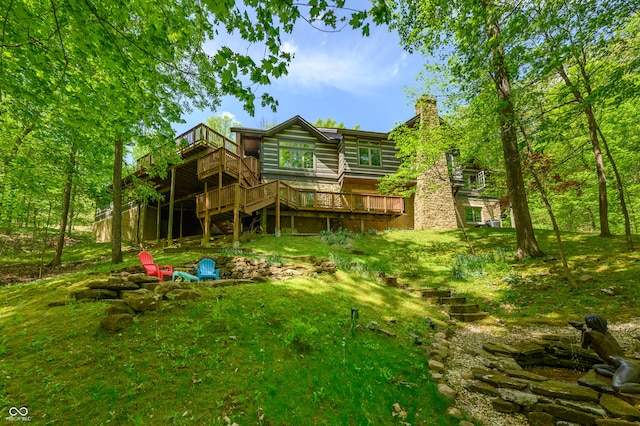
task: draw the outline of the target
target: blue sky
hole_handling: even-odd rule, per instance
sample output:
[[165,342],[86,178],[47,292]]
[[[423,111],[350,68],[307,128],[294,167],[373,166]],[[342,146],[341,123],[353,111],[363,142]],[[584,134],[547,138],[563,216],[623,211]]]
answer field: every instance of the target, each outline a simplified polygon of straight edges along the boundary
[[[301,21],[292,34],[282,36],[283,48],[295,55],[289,67],[289,74],[259,89],[258,93],[268,92],[278,100],[279,105],[277,113],[256,104],[256,115],[252,117],[244,111],[241,104],[233,98],[224,98],[221,106],[215,111],[196,111],[183,117],[186,123],[175,124],[174,128],[178,134],[189,129],[213,115],[230,115],[245,127],[259,127],[261,120],[280,123],[298,114],[312,123],[319,118],[330,118],[343,123],[349,128],[359,125],[362,130],[387,132],[397,123],[406,121],[415,115],[414,102],[408,92],[419,93],[416,77],[424,68],[425,58],[418,54],[410,55],[400,47],[398,35],[389,32],[387,27],[371,27],[370,37],[363,37],[359,30],[344,29],[335,33],[322,32]],[[227,36],[208,43],[211,50],[221,45],[226,45],[239,51],[255,50],[256,57],[262,52],[260,46],[252,46],[238,37]]]

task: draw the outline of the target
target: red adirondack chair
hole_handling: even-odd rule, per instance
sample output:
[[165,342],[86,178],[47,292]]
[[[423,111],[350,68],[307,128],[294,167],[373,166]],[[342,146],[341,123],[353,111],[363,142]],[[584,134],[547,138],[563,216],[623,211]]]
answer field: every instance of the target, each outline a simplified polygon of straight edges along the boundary
[[164,276],[172,277],[173,272],[173,267],[168,265],[162,266],[157,265],[159,264],[154,263],[153,258],[150,253],[142,250],[139,254],[139,258],[148,276],[153,276],[158,277],[160,282],[162,282]]

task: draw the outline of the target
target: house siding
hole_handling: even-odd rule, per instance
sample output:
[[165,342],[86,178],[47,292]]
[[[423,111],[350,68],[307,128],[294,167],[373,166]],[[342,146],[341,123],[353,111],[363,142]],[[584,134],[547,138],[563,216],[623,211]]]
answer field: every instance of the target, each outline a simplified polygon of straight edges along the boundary
[[[264,181],[279,179],[291,181],[306,182],[338,183],[339,167],[337,142],[321,142],[297,124],[272,137],[264,137],[262,141],[263,147],[261,154],[261,172]],[[294,142],[314,144],[314,169],[291,168],[289,169],[279,167],[279,149],[281,141],[286,142]]]
[[[396,156],[397,152],[393,141],[385,140],[364,138],[360,139],[353,136],[345,136],[343,141],[344,163],[344,170],[343,175],[351,177],[380,177],[386,175],[395,173],[400,165],[400,161]],[[359,164],[358,145],[358,140],[370,142],[379,142],[381,151],[381,166],[365,166]]]

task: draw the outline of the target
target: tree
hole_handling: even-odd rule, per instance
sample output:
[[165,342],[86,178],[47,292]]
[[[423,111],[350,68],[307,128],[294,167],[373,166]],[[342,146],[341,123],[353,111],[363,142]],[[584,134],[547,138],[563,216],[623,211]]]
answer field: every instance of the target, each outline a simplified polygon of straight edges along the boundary
[[206,119],[206,123],[209,127],[221,134],[229,138],[233,138],[233,134],[230,129],[233,127],[240,127],[242,124],[235,120],[232,116],[223,114],[222,115],[212,116]]
[[316,127],[323,128],[344,128],[345,126],[343,122],[338,123],[337,121],[330,118],[328,118],[324,120],[320,118],[319,118],[312,124]]
[[[11,113],[17,118],[3,123],[12,126],[13,146],[18,148],[33,126],[39,126],[43,115],[60,94],[71,93],[84,108],[81,119],[67,116],[66,126],[82,135],[99,129],[102,139],[112,141],[114,197],[118,198],[119,171],[126,146],[151,134],[161,135],[147,140],[161,141],[166,148],[173,143],[170,123],[179,121],[182,112],[191,107],[213,108],[219,104],[222,95],[233,95],[241,101],[248,112],[253,113],[256,100],[275,109],[277,101],[267,93],[258,94],[254,88],[270,84],[271,80],[286,74],[291,55],[281,49],[281,33],[290,33],[299,19],[333,28],[347,24],[367,34],[370,22],[381,24],[386,18],[384,4],[376,4],[369,12],[345,9],[343,0],[292,5],[277,0],[239,5],[232,3],[191,0],[182,1],[174,0],[152,3],[143,0],[70,3],[58,0],[43,3],[24,0],[14,0],[2,6],[0,12],[3,19],[0,55],[0,117]],[[224,32],[233,34],[251,44],[261,44],[264,48],[262,56],[237,52],[226,46],[219,46],[213,53],[205,50],[205,42]],[[114,220],[112,263],[121,262],[120,229]],[[120,199],[114,200],[114,217],[120,217]],[[3,159],[3,166],[12,160],[10,156]]]
[[433,54],[437,51],[453,52],[447,60],[446,69],[459,88],[459,93],[471,100],[485,83],[487,75],[491,77],[497,102],[495,109],[489,113],[500,125],[500,133],[509,193],[515,220],[517,246],[516,258],[537,257],[544,255],[537,244],[531,220],[521,167],[518,145],[515,113],[512,102],[510,69],[507,55],[514,39],[504,36],[500,26],[511,24],[509,5],[499,6],[490,1],[471,1],[451,2],[443,0],[420,1],[408,0],[397,0],[394,5],[393,27],[398,28],[404,48],[411,50],[420,49],[427,54]]

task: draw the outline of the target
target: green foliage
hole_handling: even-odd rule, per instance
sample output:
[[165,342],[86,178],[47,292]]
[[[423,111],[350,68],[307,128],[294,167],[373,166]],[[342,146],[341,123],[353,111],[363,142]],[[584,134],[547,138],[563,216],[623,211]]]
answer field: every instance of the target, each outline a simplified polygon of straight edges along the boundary
[[350,248],[355,237],[353,233],[345,229],[341,229],[337,231],[330,231],[322,230],[321,235],[322,241],[326,244],[330,246],[338,246],[344,248]]
[[460,254],[456,256],[451,270],[454,278],[459,279],[478,278],[490,272],[506,271],[510,269],[511,263],[507,258],[507,254],[513,256],[513,251],[502,249],[496,249],[487,253],[475,255],[465,254]]

